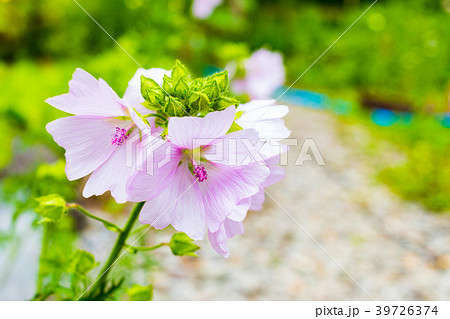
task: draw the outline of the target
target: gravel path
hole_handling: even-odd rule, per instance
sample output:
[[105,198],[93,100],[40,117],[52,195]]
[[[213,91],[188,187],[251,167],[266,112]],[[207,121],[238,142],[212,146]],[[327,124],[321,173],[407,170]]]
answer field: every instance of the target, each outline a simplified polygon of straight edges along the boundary
[[[341,123],[331,114],[324,112],[292,107],[286,123],[292,130],[292,136],[301,140],[313,137],[326,163],[324,167],[308,161],[302,166],[292,166],[301,146],[291,148],[286,179],[267,190],[283,208],[268,197],[263,211],[250,213],[245,222],[246,231],[244,235],[233,238],[230,243],[231,255],[228,260],[221,257],[214,252],[206,241],[201,242],[200,258],[175,257],[165,250],[155,252],[155,256],[162,264],[159,270],[150,275],[155,284],[155,300],[370,300],[369,293],[375,300],[412,300],[417,299],[450,300],[450,218],[429,212],[417,205],[403,201],[394,195],[383,185],[374,182],[373,176],[376,163],[386,160],[386,155],[369,156],[361,149],[367,132],[361,127],[350,127]],[[166,240],[171,236],[166,232],[160,232],[157,239]],[[359,284],[350,279],[337,263],[341,265]],[[301,226],[296,224],[283,210],[284,208]],[[332,260],[318,244],[322,246],[336,261]],[[304,230],[310,233],[314,240],[306,234]]]

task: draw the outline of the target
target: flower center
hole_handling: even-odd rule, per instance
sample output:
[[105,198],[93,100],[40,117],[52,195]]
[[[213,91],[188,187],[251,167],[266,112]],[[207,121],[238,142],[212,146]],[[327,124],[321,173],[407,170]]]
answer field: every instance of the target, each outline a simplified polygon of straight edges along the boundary
[[207,174],[206,170],[205,170],[204,166],[195,166],[193,172],[195,176],[198,180],[199,182],[203,182],[203,181],[207,180],[208,175]]
[[115,134],[112,139],[111,142],[112,145],[117,145],[119,146],[125,142],[129,135],[127,130],[123,128],[116,127],[116,131]]

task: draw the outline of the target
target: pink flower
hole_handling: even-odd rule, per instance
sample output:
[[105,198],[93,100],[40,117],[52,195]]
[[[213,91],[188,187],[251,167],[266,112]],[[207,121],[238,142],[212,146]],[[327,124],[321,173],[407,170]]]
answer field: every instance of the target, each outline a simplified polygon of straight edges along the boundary
[[[248,199],[259,192],[260,186],[269,175],[269,167],[252,159],[253,155],[244,142],[248,141],[254,146],[258,141],[258,133],[252,129],[242,130],[227,134],[235,118],[235,107],[231,106],[225,110],[210,113],[203,118],[192,117],[170,118],[168,128],[168,141],[155,151],[146,166],[155,164],[152,173],[138,172],[130,181],[128,190],[132,201],[148,201],[143,207],[140,217],[140,223],[149,224],[158,229],[162,229],[170,225],[179,231],[183,231],[194,240],[203,239],[206,227],[210,233],[216,233],[227,219],[238,222],[242,221],[250,204]],[[163,161],[165,165],[157,165]]]
[[194,16],[200,19],[205,19],[210,16],[216,7],[221,4],[223,0],[194,0],[192,9],[193,13]]
[[128,178],[135,170],[137,166],[127,165],[126,156],[126,144],[130,142],[133,135],[140,133],[145,138],[150,135],[150,127],[138,115],[135,110],[139,110],[144,115],[150,112],[141,106],[134,88],[130,87],[122,100],[103,79],[98,80],[82,69],[77,69],[73,75],[73,79],[69,83],[69,93],[47,99],[46,102],[58,109],[74,115],[57,119],[46,126],[47,131],[52,135],[56,143],[65,149],[66,163],[66,173],[69,180],[76,180],[91,173],[83,191],[83,196],[100,195],[109,190],[118,203],[127,202],[126,182]]
[[[259,137],[264,143],[259,150],[270,170],[269,176],[261,183],[259,191],[254,195],[249,198],[241,200],[240,204],[235,208],[243,210],[238,216],[245,217],[246,210],[261,210],[265,197],[265,193],[264,189],[282,180],[285,175],[284,169],[276,164],[279,162],[279,155],[287,150],[286,146],[279,143],[278,140],[289,137],[290,132],[285,126],[282,118],[289,112],[288,107],[284,105],[275,105],[275,100],[254,100],[248,103],[239,105],[237,111],[242,112],[235,122],[244,129],[254,128],[258,133]],[[241,220],[227,218],[222,224],[216,232],[208,231],[208,237],[212,247],[220,254],[226,257],[229,256],[227,240],[235,235],[244,233],[244,227]]]
[[234,79],[232,83],[232,90],[238,94],[248,94],[253,99],[263,99],[270,98],[277,89],[285,83],[285,71],[283,63],[283,58],[281,54],[264,49],[260,49],[252,54],[244,63],[245,71],[246,74],[244,79]]
[[264,189],[282,180],[285,175],[285,170],[277,165],[278,161],[278,156],[275,156],[265,161],[268,165],[270,171],[268,177],[260,185],[259,191],[254,195],[249,198],[243,199],[240,202],[235,208],[232,213],[220,226],[216,232],[208,231],[208,237],[212,247],[217,252],[227,258],[229,256],[228,247],[228,240],[236,235],[244,233],[244,227],[242,221],[246,216],[247,210],[261,210],[265,197],[265,193]]
[[208,231],[208,238],[214,250],[218,253],[227,258],[229,257],[228,244],[228,240],[236,235],[244,234],[244,227],[242,222],[238,222],[227,218],[221,225],[217,232],[211,233],[213,232]]

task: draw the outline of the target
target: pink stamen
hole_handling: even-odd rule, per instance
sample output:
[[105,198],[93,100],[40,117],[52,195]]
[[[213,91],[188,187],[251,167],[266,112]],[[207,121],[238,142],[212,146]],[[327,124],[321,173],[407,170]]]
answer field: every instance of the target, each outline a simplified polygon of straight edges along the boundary
[[115,134],[112,139],[111,142],[112,145],[120,145],[124,143],[128,137],[127,130],[122,128],[116,127],[116,131]]
[[206,171],[204,167],[205,166],[196,166],[193,171],[193,172],[195,176],[198,180],[199,182],[203,182],[205,179],[206,181],[208,176]]

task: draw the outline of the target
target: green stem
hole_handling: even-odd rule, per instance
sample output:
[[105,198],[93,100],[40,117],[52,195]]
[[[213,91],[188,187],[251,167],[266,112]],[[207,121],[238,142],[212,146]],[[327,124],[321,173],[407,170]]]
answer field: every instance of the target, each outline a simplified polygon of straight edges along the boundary
[[36,289],[37,293],[42,293],[43,286],[44,266],[43,267],[44,260],[48,250],[50,237],[50,232],[49,227],[51,226],[47,223],[44,223],[41,252],[39,262],[39,266],[37,284]]
[[138,218],[140,212],[145,203],[146,202],[141,202],[136,204],[131,213],[123,229],[118,237],[112,250],[105,264],[100,272],[94,285],[91,289],[95,292],[99,288],[103,291],[105,282],[112,267],[118,258],[119,255],[125,245],[126,240],[135,222]]
[[67,207],[76,209],[78,210],[85,215],[95,220],[102,222],[107,229],[114,231],[118,233],[121,233],[122,231],[120,227],[106,220],[96,216],[90,213],[80,205],[73,203],[75,204],[67,204]]
[[131,235],[134,235],[141,232],[143,230],[150,227],[148,226],[150,225],[143,225],[135,229],[131,232]]
[[149,114],[148,114],[144,116],[145,118],[150,117],[157,117],[165,121],[166,121],[168,120],[164,117],[156,113],[151,113]]
[[133,246],[126,244],[124,244],[125,247],[131,250],[142,251],[150,251],[155,250],[163,246],[167,246],[170,244],[168,243],[161,243],[154,246],[149,247]]

